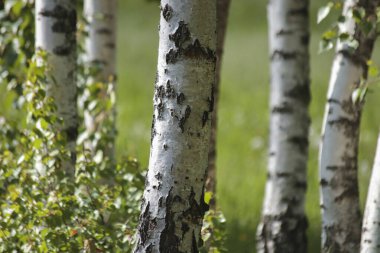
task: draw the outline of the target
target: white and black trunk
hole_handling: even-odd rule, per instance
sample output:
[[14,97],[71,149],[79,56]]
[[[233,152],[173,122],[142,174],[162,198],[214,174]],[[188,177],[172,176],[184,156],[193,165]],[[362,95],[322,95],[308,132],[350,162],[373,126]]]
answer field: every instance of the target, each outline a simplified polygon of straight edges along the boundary
[[36,0],[35,6],[36,10],[36,51],[41,50],[47,52],[47,75],[48,79],[47,88],[47,95],[52,97],[57,107],[57,111],[58,117],[62,118],[63,123],[60,127],[63,132],[67,134],[67,147],[71,154],[71,162],[64,162],[66,168],[70,174],[74,174],[74,167],[76,158],[75,151],[78,128],[77,96],[76,77],[76,0]]
[[364,33],[352,17],[352,8],[363,7],[366,11],[366,18],[371,19],[375,14],[376,1],[364,1],[346,0],[344,7],[343,14],[346,18],[345,22],[340,25],[340,33],[346,33],[359,42],[358,49],[351,48],[350,39],[345,41],[338,41],[336,54],[331,73],[326,109],[324,119],[320,152],[320,178],[322,225],[322,252],[359,252],[359,248],[361,232],[361,216],[359,202],[359,197],[357,165],[360,119],[362,102],[354,103],[352,99],[352,93],[360,85],[361,79],[367,79],[367,61],[371,56],[376,35],[374,30],[368,33]]
[[308,137],[310,121],[308,110],[310,99],[309,60],[309,0],[270,0],[268,7],[269,32],[271,64],[270,129],[270,139],[268,173],[262,218],[257,231],[257,252],[305,253],[307,248],[306,239],[307,221],[304,208],[307,181]]
[[375,253],[379,252],[380,246],[380,135],[378,141],[375,159],[373,167],[371,179],[369,187],[368,192],[367,200],[364,214],[360,253]]
[[[91,82],[100,82],[106,84],[108,90],[101,91],[101,96],[105,96],[108,94],[112,94],[115,92],[116,78],[116,16],[117,0],[84,0],[84,16],[87,22],[87,29],[88,35],[85,41],[85,61],[96,70],[96,74]],[[93,115],[90,111],[86,110],[84,112],[86,131],[93,133],[101,128],[104,121],[111,121],[112,131],[116,132],[115,121],[115,108],[113,108],[112,115],[102,115],[104,114]],[[113,132],[111,140],[107,143],[104,151],[106,156],[112,160],[114,159],[114,134]],[[86,146],[92,151],[96,151],[94,145],[94,144],[88,142]]]
[[160,35],[157,76],[154,99],[154,111],[152,129],[152,138],[149,168],[147,176],[137,237],[138,241],[135,252],[139,253],[146,252],[197,252],[200,244],[200,233],[204,213],[208,208],[204,201],[204,184],[208,163],[208,159],[211,119],[214,101],[212,90],[215,80],[216,54],[216,1],[192,0],[175,1],[171,0],[161,0]]

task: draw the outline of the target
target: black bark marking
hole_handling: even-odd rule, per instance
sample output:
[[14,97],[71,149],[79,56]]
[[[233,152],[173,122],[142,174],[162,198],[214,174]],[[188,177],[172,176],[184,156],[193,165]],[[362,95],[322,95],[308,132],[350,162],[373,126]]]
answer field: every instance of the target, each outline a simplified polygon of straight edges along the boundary
[[71,127],[67,128],[63,131],[66,133],[66,137],[68,142],[76,141],[78,136],[78,127],[76,126]]
[[184,126],[191,113],[191,109],[190,106],[187,106],[185,110],[184,116],[180,118],[179,123],[179,129],[180,127],[182,134],[184,131]]
[[350,138],[357,136],[359,129],[359,123],[358,119],[352,119],[341,117],[339,119],[333,120],[328,121],[328,125],[331,127],[336,127],[339,131],[343,131],[344,135]]
[[163,148],[166,152],[168,150],[168,146],[169,145],[165,144],[164,143]]
[[328,181],[325,179],[321,179],[320,181],[320,185],[323,187],[325,187],[329,185]]
[[172,189],[171,188],[166,198],[166,208],[165,223],[165,227],[163,231],[162,231],[160,235],[160,239],[159,252],[176,253],[181,253],[178,248],[180,243],[180,238],[177,237],[175,232],[176,226],[175,222],[176,218],[176,214],[170,209],[174,206],[173,205]]
[[153,141],[153,140],[157,133],[155,127],[155,115],[153,115],[151,130],[151,145]]
[[178,105],[182,105],[185,100],[185,95],[183,93],[179,93],[178,95],[177,93],[177,103]]
[[303,181],[296,181],[294,185],[295,188],[305,190],[307,189],[307,182]]
[[166,4],[162,11],[163,18],[164,18],[168,23],[171,18],[173,13],[173,11],[172,7],[167,4]]
[[111,42],[106,42],[108,43],[104,44],[105,47],[111,49],[115,49],[116,47],[115,43]]
[[214,93],[215,95],[215,90],[214,83],[212,86],[211,95],[208,99],[207,101],[209,106],[209,111],[210,113],[214,111],[214,106],[215,100]]
[[294,33],[294,31],[292,30],[283,30],[283,29],[279,31],[276,33],[276,36],[293,35]]
[[161,180],[162,178],[162,174],[161,173],[157,173],[155,176],[155,177],[157,180]]
[[141,222],[141,224],[138,229],[140,236],[141,244],[143,244],[144,245],[147,241],[149,233],[151,229],[151,227],[156,225],[156,223],[155,219],[152,219],[150,212],[150,204],[149,201],[145,207],[145,209],[140,218]]
[[302,8],[289,10],[287,14],[290,16],[299,16],[308,17],[309,13],[307,6]]
[[163,120],[164,105],[161,100],[157,105],[157,119],[159,120]]
[[300,41],[301,39],[301,44],[304,46],[308,46],[310,43],[310,34],[306,34],[306,35],[301,36]]
[[308,146],[309,142],[307,137],[303,136],[292,136],[287,139],[287,141],[294,145],[298,148],[300,152],[306,154],[308,150]]
[[204,111],[202,118],[202,129],[204,127],[209,119],[209,112],[208,111]]
[[271,58],[271,60],[273,60],[277,58],[285,60],[291,60],[296,59],[299,54],[298,52],[288,52],[281,50],[276,50],[272,53]]
[[[289,208],[285,213],[278,215],[264,215],[261,222],[262,228],[258,233],[257,242],[257,246],[258,252],[271,252],[273,248],[273,243],[275,246],[275,252],[287,253],[302,253],[307,252],[307,243],[306,230],[308,226],[308,222],[306,217],[301,215],[294,215]],[[273,227],[280,228],[280,231],[279,231]],[[273,233],[274,230],[277,233]]]
[[61,45],[63,46],[58,46],[53,49],[53,53],[60,56],[67,56],[71,54],[72,52],[72,46],[70,45]]
[[182,234],[182,238],[184,238],[184,236],[190,229],[189,225],[185,222],[182,222],[181,228]]
[[166,55],[166,63],[168,64],[172,64],[176,63],[178,59],[180,54],[179,53],[178,51],[171,49],[170,49],[168,53]]
[[180,47],[177,50],[171,49],[169,51],[166,55],[166,63],[169,64],[174,64],[180,60],[186,60],[184,59],[193,60],[203,60],[215,62],[216,58],[215,51],[214,51],[209,48],[202,47],[198,39],[196,39],[193,43],[189,45],[185,48]]
[[278,106],[274,106],[271,111],[273,115],[274,114],[289,114],[293,113],[293,108],[289,105],[285,103],[285,104]]
[[336,104],[341,105],[340,101],[339,100],[330,98],[330,99],[327,100],[328,103]]
[[176,30],[174,33],[169,35],[169,39],[174,42],[174,43],[177,48],[181,48],[185,42],[189,41],[191,37],[191,35],[187,24],[186,24],[182,21],[180,21]]
[[176,98],[176,93],[172,85],[171,84],[170,80],[168,80],[166,85],[165,94],[167,98]]
[[311,95],[309,81],[306,81],[308,82],[302,84],[298,84],[293,88],[289,91],[285,93],[285,97],[286,96],[301,102],[304,105],[308,106],[310,103],[311,99]]
[[198,248],[197,242],[194,230],[193,232],[192,239],[192,248],[191,253],[199,253]]
[[191,188],[189,199],[188,198],[189,208],[185,211],[183,213],[183,217],[187,218],[191,223],[201,226],[205,212],[209,210],[209,206],[204,202],[204,192],[203,190],[198,205],[198,201],[195,198],[196,195],[193,188]]
[[101,29],[97,29],[96,32],[97,34],[110,36],[111,34],[112,36],[113,31],[111,29],[107,28],[99,28]]
[[60,33],[65,34],[65,38],[61,46],[57,46],[57,47],[53,49],[53,53],[60,56],[66,56],[71,54],[75,51],[76,39],[75,37],[77,18],[75,9],[70,9],[66,8],[61,5],[57,5],[51,10],[47,10],[45,9],[39,12],[38,14],[44,17],[51,18],[55,19],[53,24],[51,28],[54,33]]

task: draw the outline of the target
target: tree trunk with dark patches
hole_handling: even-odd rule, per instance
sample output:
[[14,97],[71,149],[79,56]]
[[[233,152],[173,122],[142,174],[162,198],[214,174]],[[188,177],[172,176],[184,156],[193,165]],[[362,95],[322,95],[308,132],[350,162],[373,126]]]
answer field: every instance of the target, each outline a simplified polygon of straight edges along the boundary
[[214,108],[211,120],[211,131],[208,170],[208,174],[206,182],[206,191],[213,193],[213,197],[210,201],[210,207],[214,209],[216,206],[216,187],[217,183],[216,170],[217,146],[217,118],[219,95],[221,79],[222,59],[223,57],[224,45],[227,27],[228,16],[230,4],[230,0],[217,0],[217,39],[216,54],[217,58],[216,69],[216,78],[215,85],[213,89],[214,95]]
[[344,23],[339,24],[340,33],[348,34],[358,42],[358,47],[353,49],[350,40],[338,41],[331,74],[326,108],[325,112],[320,153],[320,178],[322,225],[322,252],[341,252],[354,253],[359,252],[359,248],[361,233],[361,215],[360,211],[357,166],[360,119],[362,102],[353,103],[352,93],[360,84],[362,79],[367,80],[367,62],[371,57],[376,36],[376,29],[365,33],[360,25],[354,21],[351,14],[353,8],[362,8],[366,9],[365,20],[376,23],[376,11],[379,1],[364,1],[347,0],[344,5],[343,14],[346,18]]
[[76,0],[36,0],[35,6],[36,10],[36,51],[45,51],[47,54],[47,76],[48,80],[46,89],[47,95],[53,98],[57,108],[58,117],[62,119],[62,124],[58,126],[67,137],[67,144],[66,148],[71,154],[71,161],[64,161],[63,166],[69,175],[74,175],[76,158],[76,142],[78,130],[77,94],[76,81],[76,8]]
[[362,235],[361,242],[360,253],[375,253],[379,252],[380,246],[380,137],[379,135],[376,154],[370,183],[368,191],[368,195],[365,210],[363,221]]
[[[96,74],[90,83],[99,82],[106,84],[106,90],[102,90],[99,95],[105,97],[109,94],[114,97],[116,81],[116,11],[117,5],[116,0],[84,0],[84,15],[88,23],[87,27],[88,35],[85,42],[86,58],[86,62],[96,70]],[[111,129],[110,139],[105,145],[102,150],[111,161],[114,161],[116,126],[115,127],[116,112],[116,108],[112,108],[110,116],[104,112],[95,115],[89,110],[84,110],[84,115],[86,130],[90,135],[102,128],[106,121]],[[87,142],[85,146],[94,152],[96,148],[92,142]],[[84,96],[90,95],[85,93]]]
[[268,169],[268,173],[262,218],[257,230],[257,252],[268,253],[306,253],[307,245],[306,236],[307,222],[304,207],[307,184],[308,138],[310,120],[308,109],[310,98],[309,61],[309,0],[270,0],[268,7],[269,31],[271,65],[270,130],[270,139]]
[[157,78],[155,87],[151,150],[148,170],[137,237],[136,253],[150,252],[163,253],[197,252],[201,242],[200,233],[204,214],[208,207],[204,201],[204,186],[208,161],[211,121],[214,100],[212,88],[215,82],[216,54],[216,1],[192,0],[175,1],[171,0],[161,0],[160,35]]

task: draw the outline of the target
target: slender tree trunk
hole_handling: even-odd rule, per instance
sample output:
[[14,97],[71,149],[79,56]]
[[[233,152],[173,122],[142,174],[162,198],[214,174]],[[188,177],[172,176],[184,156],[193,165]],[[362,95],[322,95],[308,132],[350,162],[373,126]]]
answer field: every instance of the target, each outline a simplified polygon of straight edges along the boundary
[[75,151],[78,128],[77,97],[76,79],[75,75],[76,65],[76,0],[36,0],[36,50],[47,51],[47,74],[48,78],[47,87],[47,95],[52,97],[57,107],[57,111],[58,117],[62,118],[63,122],[59,127],[67,136],[67,148],[71,154],[71,161],[64,161],[64,167],[69,174],[74,174],[76,156]]
[[364,215],[363,224],[360,253],[375,253],[379,252],[380,246],[380,135],[379,135],[376,154],[369,188],[368,193],[366,206]]
[[216,76],[215,85],[213,90],[214,94],[214,109],[211,121],[211,131],[210,144],[208,170],[208,174],[206,182],[206,191],[212,192],[214,196],[213,197],[210,202],[210,207],[215,209],[216,203],[216,186],[217,182],[216,173],[217,143],[217,114],[218,108],[219,94],[221,78],[221,74],[222,62],[224,46],[225,38],[227,27],[228,15],[230,4],[230,0],[217,0],[217,39],[216,54],[217,58],[216,67]]
[[[85,42],[86,56],[86,61],[95,68],[98,68],[97,74],[92,82],[100,82],[108,85],[108,88],[112,90],[110,91],[103,90],[101,96],[106,96],[107,93],[115,93],[116,71],[116,7],[117,3],[116,0],[84,0],[84,15],[88,23],[88,35]],[[107,143],[104,151],[106,156],[112,160],[114,160],[114,137],[116,133],[116,128],[115,124],[116,112],[114,107],[113,115],[92,115],[87,109],[84,114],[86,130],[90,133],[93,133],[103,126],[104,121],[110,121],[112,128],[111,140]],[[90,143],[88,143],[89,148],[94,151],[95,147]]]
[[343,13],[347,20],[340,27],[340,33],[347,33],[357,40],[359,45],[356,50],[351,47],[349,41],[338,41],[337,50],[332,69],[329,87],[327,104],[325,112],[320,153],[320,178],[322,225],[322,252],[359,252],[361,229],[361,216],[359,204],[359,196],[357,172],[357,164],[359,133],[361,109],[361,103],[354,104],[352,100],[352,93],[360,84],[362,78],[367,79],[367,62],[370,58],[376,36],[375,29],[367,33],[362,32],[360,26],[356,24],[351,15],[352,8],[363,7],[366,11],[366,20],[372,20],[375,16],[377,1],[362,1],[346,0]]
[[208,157],[213,99],[212,87],[215,81],[216,55],[216,1],[192,0],[161,0],[160,36],[157,79],[155,90],[151,153],[138,231],[138,241],[135,252],[197,252],[200,244],[200,233],[204,212],[209,208],[204,202],[204,186],[208,161]]
[[307,221],[304,208],[305,196],[307,182],[308,136],[310,121],[308,110],[310,99],[309,60],[309,0],[270,0],[268,7],[269,29],[271,64],[271,91],[270,106],[271,110],[269,160],[268,173],[262,218],[257,231],[257,252],[305,253],[307,248],[306,235]]

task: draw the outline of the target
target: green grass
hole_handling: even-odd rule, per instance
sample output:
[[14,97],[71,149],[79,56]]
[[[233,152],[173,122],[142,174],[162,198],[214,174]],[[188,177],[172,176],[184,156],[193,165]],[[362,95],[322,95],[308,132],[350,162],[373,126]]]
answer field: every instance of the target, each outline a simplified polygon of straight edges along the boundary
[[[229,252],[245,253],[255,252],[255,230],[260,217],[265,182],[268,140],[268,96],[269,92],[268,53],[265,10],[264,1],[242,1],[233,1],[224,57],[219,117],[217,174],[219,204],[227,218],[229,238],[227,244]],[[118,148],[119,154],[127,154],[138,157],[144,168],[148,165],[152,108],[153,86],[156,69],[158,38],[157,28],[159,17],[159,9],[157,3],[149,3],[139,0],[121,4],[119,16],[119,46],[118,127],[119,131]],[[311,20],[313,31],[311,51],[312,63],[312,92],[313,98],[310,111],[312,116],[311,139],[308,177],[307,212],[309,219],[309,253],[319,252],[320,236],[320,223],[318,181],[318,147],[328,81],[332,59],[332,53],[317,55],[319,37],[326,24],[319,27],[315,27],[316,13],[314,5]],[[362,203],[364,203],[380,120],[380,114],[376,113],[376,103],[380,98],[379,89],[375,88],[368,98],[363,117],[360,151],[360,180]]]

